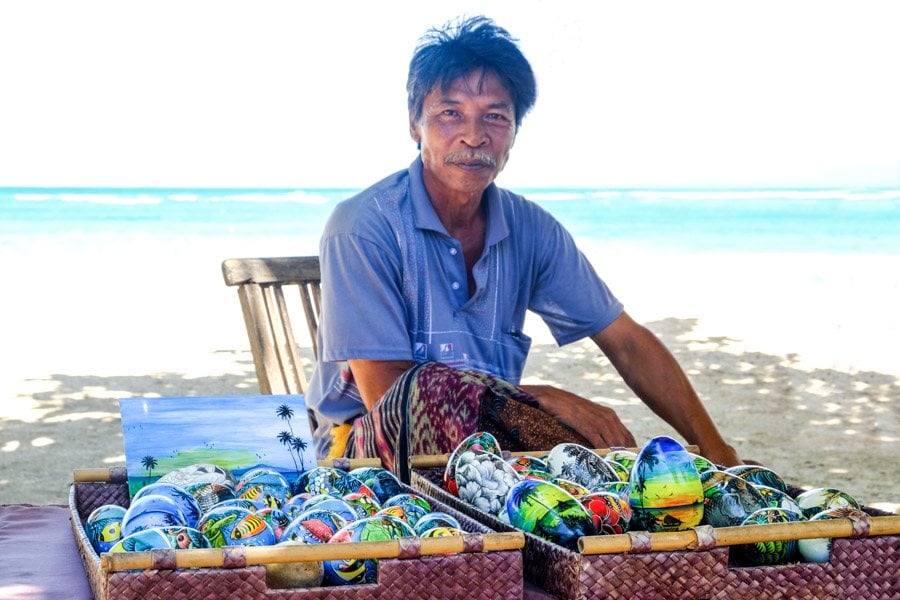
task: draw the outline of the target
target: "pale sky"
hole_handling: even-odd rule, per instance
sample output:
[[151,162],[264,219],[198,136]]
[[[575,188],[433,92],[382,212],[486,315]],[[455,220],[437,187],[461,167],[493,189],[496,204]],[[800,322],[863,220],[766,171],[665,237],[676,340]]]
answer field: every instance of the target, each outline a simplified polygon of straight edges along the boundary
[[344,1],[76,1],[0,1],[0,186],[363,187],[409,164],[417,151],[407,132],[405,73],[417,39],[428,28],[463,14],[486,14],[518,38],[538,77],[538,101],[521,128],[509,164],[497,182],[509,187],[900,187],[900,1],[597,2],[456,0],[452,3]]

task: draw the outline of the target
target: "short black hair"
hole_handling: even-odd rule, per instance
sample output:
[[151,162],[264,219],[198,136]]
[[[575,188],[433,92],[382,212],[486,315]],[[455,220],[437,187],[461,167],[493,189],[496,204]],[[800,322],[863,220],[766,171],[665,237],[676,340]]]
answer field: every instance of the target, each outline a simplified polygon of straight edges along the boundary
[[524,117],[535,103],[537,93],[535,76],[529,63],[517,45],[518,40],[487,17],[478,16],[455,22],[449,22],[442,27],[429,29],[419,41],[410,63],[407,84],[409,112],[417,122],[422,117],[424,99],[438,84],[445,92],[454,81],[478,70],[495,74],[511,94],[515,108],[515,121],[517,130]]

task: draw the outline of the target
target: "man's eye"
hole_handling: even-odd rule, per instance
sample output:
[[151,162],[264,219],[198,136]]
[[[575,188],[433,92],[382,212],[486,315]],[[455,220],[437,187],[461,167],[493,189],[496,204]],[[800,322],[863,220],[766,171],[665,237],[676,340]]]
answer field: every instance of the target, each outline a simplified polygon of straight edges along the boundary
[[491,113],[486,116],[490,120],[503,121],[508,120],[506,116],[502,114],[498,113]]
[[455,117],[459,115],[458,111],[457,111],[453,109],[446,109],[441,113],[446,116]]

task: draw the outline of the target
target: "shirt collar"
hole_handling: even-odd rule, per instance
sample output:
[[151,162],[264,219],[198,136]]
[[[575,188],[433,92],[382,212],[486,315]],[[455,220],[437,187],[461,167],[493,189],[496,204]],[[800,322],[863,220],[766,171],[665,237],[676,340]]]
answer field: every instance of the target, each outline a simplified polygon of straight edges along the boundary
[[[445,235],[449,235],[435,211],[424,185],[423,174],[423,163],[419,155],[409,167],[409,179],[410,193],[416,228],[434,230]],[[493,182],[485,191],[484,199],[486,203],[488,219],[486,237],[486,248],[508,237],[509,229],[501,202],[501,191]]]

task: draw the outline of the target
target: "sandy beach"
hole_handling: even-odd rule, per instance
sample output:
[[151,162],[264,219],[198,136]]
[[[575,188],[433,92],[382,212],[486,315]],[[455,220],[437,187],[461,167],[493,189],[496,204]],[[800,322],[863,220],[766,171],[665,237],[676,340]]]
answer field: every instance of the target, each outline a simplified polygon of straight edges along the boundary
[[[675,353],[723,432],[744,457],[769,465],[790,482],[805,487],[837,487],[868,505],[894,511],[900,506],[900,481],[897,456],[900,445],[900,367],[895,346],[900,334],[896,305],[900,294],[900,257],[893,255],[719,254],[653,253],[638,247],[600,245],[584,248],[634,318],[648,325]],[[310,254],[316,247],[309,241],[211,238],[166,240],[127,238],[85,242],[52,240],[0,241],[0,262],[6,271],[0,313],[0,503],[64,503],[74,468],[124,465],[117,399],[130,396],[243,395],[257,393],[255,374],[235,292],[223,284],[218,264],[226,257]],[[589,341],[558,349],[539,321],[531,320],[528,331],[535,339],[525,382],[550,382],[616,407],[640,443],[658,434],[678,436],[635,398]]]

